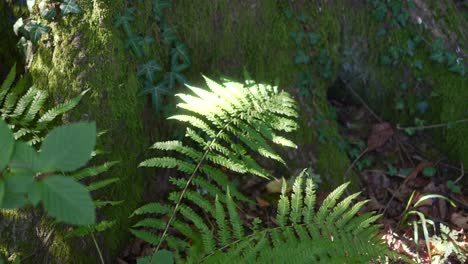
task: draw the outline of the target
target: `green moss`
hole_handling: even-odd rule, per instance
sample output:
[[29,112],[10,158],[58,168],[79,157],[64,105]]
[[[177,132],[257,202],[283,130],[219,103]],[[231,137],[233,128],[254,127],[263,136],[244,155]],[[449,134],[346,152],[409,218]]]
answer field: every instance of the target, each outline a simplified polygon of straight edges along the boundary
[[[189,74],[190,80],[200,84],[200,73],[211,75],[225,75],[242,79],[242,66],[248,71],[256,81],[271,83],[278,79],[281,88],[296,94],[294,86],[300,72],[304,68],[295,64],[293,59],[298,48],[291,37],[291,33],[305,30],[318,32],[323,39],[317,49],[325,48],[334,63],[333,74],[336,78],[339,67],[341,38],[340,33],[340,23],[335,17],[340,8],[332,5],[325,5],[319,10],[315,4],[307,3],[298,4],[293,8],[311,17],[306,29],[302,28],[299,22],[294,18],[287,18],[284,12],[288,6],[275,1],[264,0],[253,2],[216,1],[216,4],[201,5],[197,1],[178,1],[170,14],[170,20],[175,24],[182,41],[186,42],[190,48],[193,64]],[[318,129],[326,130],[333,138],[340,137],[337,128],[336,122],[332,120],[328,123],[322,124],[323,128],[313,125],[311,113],[322,111],[327,116],[330,107],[325,95],[327,88],[335,78],[318,82],[316,91],[323,96],[302,100],[300,107],[300,128],[295,142],[299,145],[312,143],[320,145],[317,152],[318,166],[318,172],[324,175],[331,187],[342,181],[342,174],[350,163],[345,153],[333,142],[326,142],[318,143],[317,134]],[[306,68],[314,74],[316,79],[320,80],[318,68]],[[306,166],[306,164],[293,164],[299,166]]]
[[[99,129],[109,131],[103,139],[103,149],[109,153],[103,157],[108,160],[118,160],[121,164],[109,172],[106,177],[118,177],[121,181],[101,194],[100,200],[122,200],[126,202],[116,207],[104,209],[105,219],[118,220],[117,226],[106,234],[105,244],[101,245],[112,256],[117,255],[125,244],[129,237],[128,229],[131,223],[128,217],[141,203],[144,189],[142,171],[137,169],[139,162],[143,159],[142,154],[149,144],[140,119],[145,99],[137,97],[140,84],[134,73],[136,67],[125,48],[118,32],[113,26],[113,19],[120,10],[124,1],[97,2],[89,0],[79,2],[84,11],[83,17],[70,16],[53,26],[51,36],[53,48],[40,47],[34,61],[31,71],[35,85],[50,92],[57,101],[74,96],[85,89],[92,89],[88,95],[74,112],[70,120],[95,120]],[[72,247],[74,240],[62,238],[59,232],[55,238],[51,253],[66,262],[76,259],[83,259],[95,250],[92,243],[85,243],[87,247]],[[94,255],[93,261],[98,260]]]

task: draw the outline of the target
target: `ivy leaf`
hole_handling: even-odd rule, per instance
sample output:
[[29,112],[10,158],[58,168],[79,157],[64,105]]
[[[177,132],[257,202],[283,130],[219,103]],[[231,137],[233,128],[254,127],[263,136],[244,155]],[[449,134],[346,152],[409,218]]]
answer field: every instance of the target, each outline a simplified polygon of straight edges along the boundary
[[43,142],[41,150],[39,154],[39,164],[36,169],[36,171],[47,172],[62,171],[60,172],[71,172],[85,165],[89,160],[94,149],[96,141],[96,125],[93,123],[75,123],[73,124],[61,126],[52,130],[46,137]]
[[177,38],[173,29],[169,24],[161,22],[162,37],[165,43],[169,45],[171,45],[175,40],[176,42]]
[[405,108],[405,104],[403,99],[402,98],[398,98],[396,101],[395,105],[395,109],[398,110],[403,110]]
[[14,140],[13,134],[6,123],[2,120],[0,118],[0,168],[0,172],[3,171],[6,166],[10,160],[10,158],[14,150],[15,141]]
[[461,193],[461,189],[459,185],[457,185],[454,181],[450,180],[448,181],[447,182],[447,188],[453,192],[456,193],[460,194]]
[[134,54],[137,58],[141,58],[143,56],[141,44],[143,39],[141,36],[136,35],[132,35],[127,39],[126,43],[126,47],[127,49],[131,49]]
[[114,23],[115,26],[118,27],[122,27],[127,35],[128,36],[134,35],[132,33],[132,31],[130,25],[130,23],[134,21],[135,19],[133,15],[136,9],[133,7],[125,10],[125,12],[124,12],[118,16],[117,17]]
[[451,66],[450,65],[449,71],[459,74],[460,76],[464,76],[466,72],[466,67],[462,64],[464,63],[457,63],[455,64]]
[[27,0],[26,2],[29,12],[33,12],[34,11],[34,7],[36,3],[37,0]]
[[188,48],[187,45],[181,42],[177,42],[175,46],[171,51],[171,55],[174,56],[178,56],[178,57],[183,63],[187,64],[191,64],[191,60],[189,54]]
[[433,177],[436,173],[436,169],[432,166],[427,166],[423,168],[422,174],[426,177]]
[[414,51],[416,47],[416,45],[411,39],[407,41],[407,51],[408,55],[413,56],[414,56]]
[[309,16],[304,13],[300,13],[297,17],[298,20],[302,23],[306,23],[310,18],[310,16]]
[[22,32],[24,29],[24,23],[22,18],[21,17],[14,23],[13,27],[13,31],[17,36],[20,31]]
[[418,101],[416,108],[417,106],[418,111],[422,114],[426,113],[427,109],[428,109],[429,105],[427,101],[420,101],[419,103]]
[[154,81],[155,73],[162,70],[162,67],[154,60],[150,60],[145,64],[139,65],[137,71],[137,75],[140,76],[144,76],[144,78],[152,83]]
[[384,28],[380,28],[377,33],[378,38],[379,37],[383,37],[387,35],[387,30]]
[[169,82],[167,79],[163,79],[165,80],[160,81],[156,86],[146,80],[144,87],[140,92],[138,95],[141,96],[149,94],[151,95],[152,102],[154,109],[158,110],[160,109],[162,94],[170,95],[171,93],[169,89]]
[[309,64],[311,60],[309,55],[303,50],[298,50],[300,51],[297,51],[294,61],[297,64]]
[[182,74],[178,72],[171,71],[171,72],[166,73],[166,78],[167,78],[169,83],[168,87],[171,89],[174,89],[177,82],[183,85],[189,83],[187,78]]
[[60,4],[60,8],[64,17],[70,14],[81,14],[83,11],[75,1],[76,0],[65,0]]
[[298,47],[299,46],[300,46],[305,38],[306,37],[306,33],[304,32],[293,32],[290,34],[293,39]]
[[40,181],[41,195],[44,207],[47,211],[49,215],[54,217],[59,221],[76,225],[89,225],[95,223],[95,208],[89,192],[86,188],[71,177],[63,176],[52,176]]
[[388,171],[388,175],[390,176],[394,176],[398,174],[398,172],[397,167],[396,169],[393,165],[389,164],[387,165]]
[[40,13],[40,16],[48,21],[50,21],[54,20],[57,15],[57,12],[55,8],[51,8],[47,7],[43,9],[42,9]]
[[190,66],[190,62],[180,62],[179,59],[179,55],[175,53],[174,53],[171,58],[171,72],[174,72],[179,73],[189,68]]
[[154,0],[153,5],[153,10],[157,18],[161,20],[164,14],[164,10],[171,7],[172,5],[172,3],[166,0]]
[[422,70],[423,68],[423,66],[421,60],[417,60],[413,62],[412,66],[417,69]]
[[310,45],[314,45],[318,43],[320,40],[320,35],[314,32],[309,32],[307,35],[309,42]]
[[50,31],[50,28],[36,21],[32,20],[27,24],[25,26],[25,30],[30,33],[29,34],[30,41],[35,45],[38,43],[44,33],[46,33]]

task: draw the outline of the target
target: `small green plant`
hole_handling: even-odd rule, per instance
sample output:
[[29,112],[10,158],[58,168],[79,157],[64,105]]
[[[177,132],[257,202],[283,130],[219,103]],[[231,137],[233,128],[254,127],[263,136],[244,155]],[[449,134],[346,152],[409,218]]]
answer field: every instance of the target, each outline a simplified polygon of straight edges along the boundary
[[52,130],[44,140],[40,152],[36,152],[32,147],[21,141],[15,141],[13,133],[4,121],[0,121],[0,143],[2,151],[0,155],[0,207],[13,209],[23,207],[28,204],[36,206],[41,202],[48,214],[61,222],[77,225],[89,225],[95,223],[95,208],[89,192],[86,188],[71,177],[63,176],[63,173],[75,171],[85,165],[89,160],[94,149],[96,137],[96,129],[93,123],[78,123],[59,127]]
[[137,69],[137,75],[142,78],[143,86],[139,93],[139,96],[150,95],[151,97],[154,109],[158,111],[162,110],[162,101],[163,95],[173,95],[176,86],[185,84],[189,82],[184,73],[191,65],[191,61],[187,45],[178,39],[173,28],[173,27],[167,22],[165,11],[173,5],[170,1],[162,0],[153,0],[153,18],[161,30],[163,40],[169,51],[169,62],[168,69],[154,59],[147,59],[152,54],[149,54],[149,46],[155,42],[153,37],[147,36],[142,36],[134,31],[130,25],[135,21],[134,13],[137,11],[135,7],[128,8],[117,17],[115,21],[115,26],[122,29],[127,36],[126,47],[136,56],[140,63]]
[[14,65],[0,88],[0,119],[5,121],[14,130],[14,139],[21,139],[32,145],[40,143],[43,139],[44,134],[51,126],[57,118],[76,107],[88,90],[83,91],[81,94],[74,98],[61,104],[57,105],[50,109],[43,109],[49,96],[47,92],[39,89],[33,86],[27,89],[29,80],[27,77],[20,78],[15,84],[16,72],[16,65]]
[[83,11],[75,0],[52,1],[48,0],[26,0],[29,12],[29,17],[25,18],[19,18],[14,24],[13,29],[16,35],[21,36],[18,44],[28,64],[32,59],[32,48],[38,45],[44,34],[51,32],[51,28],[47,24],[51,22],[56,21],[62,17],[75,14],[76,15],[82,14]]
[[[434,199],[441,199],[441,202],[445,201],[449,202],[451,206],[456,207],[456,206],[451,200],[444,196],[436,194],[429,194],[421,196],[417,201],[413,203],[415,196],[416,192],[414,190],[409,199],[399,224],[400,227],[404,225],[410,225],[413,229],[414,240],[417,246],[418,245],[419,237],[419,226],[421,226],[423,233],[423,237],[425,241],[428,254],[432,260],[431,252],[431,248],[430,244],[431,242],[431,238],[428,226],[431,225],[435,228],[434,221],[427,219],[425,215],[416,209],[425,201],[430,201]],[[411,214],[417,217],[414,219],[410,219]]]
[[[373,224],[378,217],[370,213],[354,217],[366,201],[350,205],[359,193],[350,196],[338,202],[348,184],[341,185],[325,199],[319,210],[315,211],[315,188],[311,177],[307,176],[305,171],[295,179],[291,199],[286,195],[287,185],[283,184],[282,195],[278,203],[277,227],[262,228],[259,218],[248,225],[242,221],[235,201],[250,202],[245,196],[236,190],[225,173],[254,175],[266,178],[273,177],[253,157],[260,156],[286,164],[269,143],[295,148],[294,143],[276,133],[293,131],[296,126],[294,119],[297,115],[294,101],[286,92],[279,92],[277,88],[248,81],[244,84],[227,81],[220,85],[206,78],[210,91],[188,86],[195,95],[183,94],[178,95],[184,101],[177,106],[186,110],[187,114],[177,115],[171,118],[190,124],[194,129],[187,128],[185,137],[193,142],[188,144],[179,141],[157,142],[152,148],[175,152],[174,157],[159,157],[146,160],[140,165],[145,167],[174,168],[188,177],[173,177],[169,180],[179,189],[170,194],[168,204],[154,203],[148,204],[136,210],[131,217],[145,215],[143,219],[136,223],[131,231],[136,236],[156,246],[156,254],[139,260],[138,263],[159,263],[163,259],[168,263],[220,263],[235,259],[242,263],[308,263],[320,260],[332,263],[342,263],[345,259],[363,263],[385,255],[394,256],[376,235],[377,225]],[[250,226],[251,232],[245,231]]]

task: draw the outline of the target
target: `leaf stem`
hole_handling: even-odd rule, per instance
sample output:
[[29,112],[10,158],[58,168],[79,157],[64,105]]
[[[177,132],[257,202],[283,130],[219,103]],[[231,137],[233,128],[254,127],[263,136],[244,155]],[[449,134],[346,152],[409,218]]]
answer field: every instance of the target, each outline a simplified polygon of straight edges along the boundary
[[105,264],[105,262],[101,251],[96,239],[95,238],[94,234],[91,231],[91,236],[97,251],[101,262],[103,264]]
[[[213,144],[214,144],[216,140],[221,134],[233,121],[231,121],[222,128],[213,139],[208,146],[207,150],[204,153],[197,164],[197,165],[192,173],[189,178],[185,186],[180,195],[169,219],[162,234],[158,244],[155,251],[156,252],[159,250],[162,244],[170,226],[180,205],[182,200],[190,185],[195,175],[195,173],[197,173],[206,157],[211,151],[211,148]],[[150,263],[152,263],[152,260],[153,254],[150,259]]]
[[399,127],[401,126],[397,125],[397,129],[401,130],[405,130],[409,129],[414,130],[422,130],[436,128],[445,127],[451,124],[456,124],[468,122],[468,118],[464,119],[463,119],[452,122],[442,123],[429,125],[423,126],[404,127]]

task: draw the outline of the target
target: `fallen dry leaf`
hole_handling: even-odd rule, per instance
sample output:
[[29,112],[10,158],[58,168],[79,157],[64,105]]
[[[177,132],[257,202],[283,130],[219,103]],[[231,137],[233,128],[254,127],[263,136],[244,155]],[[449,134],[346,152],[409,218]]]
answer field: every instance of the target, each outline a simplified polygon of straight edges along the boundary
[[451,222],[457,226],[458,228],[467,229],[468,229],[468,217],[466,214],[460,213],[452,213],[451,218]]
[[270,206],[270,204],[265,200],[258,196],[256,196],[256,200],[259,207],[262,208],[266,208]]
[[[271,181],[266,185],[266,189],[268,193],[281,193],[284,180],[282,179],[276,179]],[[288,183],[287,191],[288,193],[291,189],[291,187]],[[287,185],[287,182],[286,183]]]
[[369,137],[367,143],[367,147],[368,151],[371,151],[381,147],[394,135],[394,130],[389,123],[385,122],[384,123],[380,123],[373,126]]

